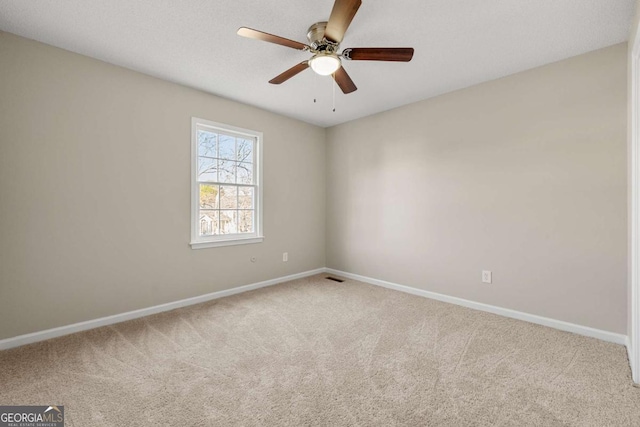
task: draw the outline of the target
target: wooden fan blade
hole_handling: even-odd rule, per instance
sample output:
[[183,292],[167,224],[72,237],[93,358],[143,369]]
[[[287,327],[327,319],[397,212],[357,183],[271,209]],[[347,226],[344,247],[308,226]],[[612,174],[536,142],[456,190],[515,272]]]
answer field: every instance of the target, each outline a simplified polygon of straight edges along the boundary
[[342,54],[344,56],[348,59],[355,60],[389,61],[407,62],[411,61],[414,52],[414,48],[350,48],[344,50]]
[[269,83],[274,84],[280,84],[286,81],[309,67],[308,61],[303,61],[282,73],[276,77],[269,81]]
[[345,33],[359,8],[362,2],[361,0],[336,0],[334,5],[328,22],[325,31],[325,37],[332,42],[338,43],[342,41]]
[[341,67],[332,75],[334,79],[343,92],[344,94],[348,94],[357,90],[357,88],[352,80],[343,67]]
[[303,43],[281,37],[253,29],[244,27],[238,28],[237,34],[244,37],[265,41],[300,50],[304,50],[309,48],[309,46]]

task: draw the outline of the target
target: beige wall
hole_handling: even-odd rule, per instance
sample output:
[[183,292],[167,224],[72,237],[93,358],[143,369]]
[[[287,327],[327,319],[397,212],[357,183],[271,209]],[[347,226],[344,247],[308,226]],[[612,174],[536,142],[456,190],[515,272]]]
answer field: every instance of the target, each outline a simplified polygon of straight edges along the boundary
[[[339,126],[326,130],[167,82],[55,48],[0,32],[0,339],[163,303],[325,266],[330,267],[446,294],[626,334],[626,214],[625,147],[626,45],[619,45]],[[199,250],[189,249],[189,136],[191,115],[265,132],[265,243]],[[493,270],[494,284],[480,284],[481,269]],[[280,261],[283,251],[289,252],[289,263]]]
[[[325,130],[323,129],[5,33],[0,33],[0,339],[141,308],[325,266]],[[264,132],[264,242],[259,244],[197,250],[190,249],[190,117],[195,116]],[[283,251],[289,252],[289,263],[282,263]],[[250,256],[257,256],[257,263],[250,263]]]
[[[440,293],[624,334],[627,328],[626,245],[626,44],[622,44],[331,128],[327,132],[327,263],[329,267]],[[492,270],[494,282],[490,285],[480,283],[481,270]]]

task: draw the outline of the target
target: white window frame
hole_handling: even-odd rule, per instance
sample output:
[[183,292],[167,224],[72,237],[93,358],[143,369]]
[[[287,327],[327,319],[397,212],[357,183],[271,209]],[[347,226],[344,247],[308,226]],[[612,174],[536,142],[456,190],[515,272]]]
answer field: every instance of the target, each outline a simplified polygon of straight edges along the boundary
[[[191,128],[191,240],[190,244],[192,249],[197,249],[244,244],[261,243],[264,239],[263,231],[262,180],[262,155],[263,133],[199,118],[192,117]],[[204,127],[224,133],[228,133],[255,138],[254,153],[255,158],[254,191],[255,214],[254,219],[254,233],[242,233],[225,235],[199,236],[199,211],[200,195],[198,177],[198,142],[197,133],[198,127]]]

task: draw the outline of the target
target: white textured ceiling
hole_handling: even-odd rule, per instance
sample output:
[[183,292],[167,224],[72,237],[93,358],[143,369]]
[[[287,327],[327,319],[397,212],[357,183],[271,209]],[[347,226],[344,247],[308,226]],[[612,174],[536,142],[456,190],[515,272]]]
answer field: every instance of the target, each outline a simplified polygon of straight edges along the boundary
[[627,40],[636,0],[364,0],[340,47],[415,47],[412,63],[393,63],[358,61],[346,62],[345,67],[359,89],[345,96],[336,88],[336,112],[332,111],[332,78],[317,76],[309,69],[279,86],[267,82],[286,69],[309,57],[308,53],[238,36],[235,31],[242,25],[306,43],[306,30],[312,23],[328,19],[334,0],[0,0],[0,29],[125,67],[322,126],[330,126],[614,44]]

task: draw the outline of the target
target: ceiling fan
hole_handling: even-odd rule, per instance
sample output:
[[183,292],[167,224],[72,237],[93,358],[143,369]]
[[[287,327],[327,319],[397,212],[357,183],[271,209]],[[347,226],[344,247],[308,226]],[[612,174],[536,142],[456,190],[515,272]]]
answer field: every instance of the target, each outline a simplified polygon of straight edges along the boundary
[[268,82],[272,84],[281,84],[294,76],[310,67],[319,75],[331,75],[345,95],[358,89],[342,66],[342,59],[351,60],[363,60],[408,62],[412,59],[414,48],[346,48],[338,55],[339,46],[343,39],[345,33],[361,4],[362,0],[336,0],[328,22],[318,22],[310,26],[307,35],[310,44],[303,43],[242,26],[236,34],[245,37],[270,42],[299,50],[308,51],[314,54],[311,58],[292,67]]

